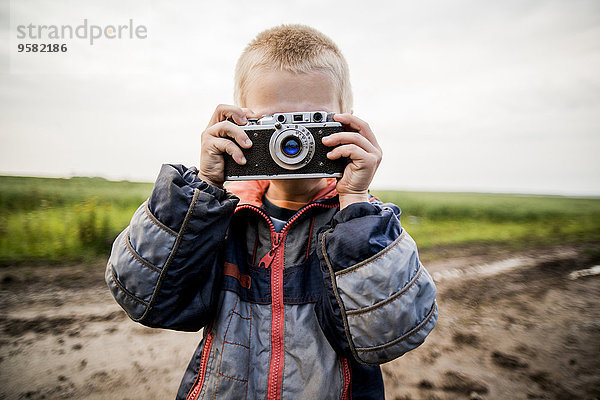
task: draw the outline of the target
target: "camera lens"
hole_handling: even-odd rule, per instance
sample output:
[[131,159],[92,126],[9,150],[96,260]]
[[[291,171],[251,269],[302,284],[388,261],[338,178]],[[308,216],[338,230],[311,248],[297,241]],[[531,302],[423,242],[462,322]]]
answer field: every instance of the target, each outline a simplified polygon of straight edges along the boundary
[[311,160],[314,154],[315,148],[315,141],[313,136],[309,130],[301,124],[291,126],[282,130],[278,129],[274,130],[269,141],[269,152],[274,162],[282,168],[288,170],[295,170],[300,169],[307,165]]
[[313,118],[313,119],[315,122],[319,122],[321,121],[323,117],[321,113],[317,112],[318,113],[314,113]]
[[285,122],[285,116],[281,114],[277,116],[277,118],[279,122]]
[[282,140],[281,145],[281,149],[284,155],[290,157],[294,157],[298,155],[302,149],[302,145],[300,141],[296,136],[290,136]]

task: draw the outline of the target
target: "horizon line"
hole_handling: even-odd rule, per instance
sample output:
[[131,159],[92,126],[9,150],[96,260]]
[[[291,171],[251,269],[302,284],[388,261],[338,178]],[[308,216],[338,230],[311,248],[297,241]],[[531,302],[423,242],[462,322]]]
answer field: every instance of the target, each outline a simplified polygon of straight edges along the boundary
[[[400,188],[378,187],[371,187],[368,191],[373,192],[389,191],[410,192],[435,193],[478,194],[516,196],[545,197],[583,198],[588,199],[600,199],[600,193],[594,194],[585,194],[563,193],[553,192],[549,191],[545,192],[525,192],[517,190],[512,190],[500,191],[502,190],[485,189],[481,190],[477,189],[466,189],[468,188],[458,189],[415,188],[407,187]],[[96,176],[82,175],[72,175],[68,176],[64,175],[31,175],[21,174],[15,175],[0,171],[0,177],[17,178],[57,179],[100,179],[109,182],[126,182],[138,184],[154,184],[154,181],[148,181],[125,179],[115,179],[97,175]]]

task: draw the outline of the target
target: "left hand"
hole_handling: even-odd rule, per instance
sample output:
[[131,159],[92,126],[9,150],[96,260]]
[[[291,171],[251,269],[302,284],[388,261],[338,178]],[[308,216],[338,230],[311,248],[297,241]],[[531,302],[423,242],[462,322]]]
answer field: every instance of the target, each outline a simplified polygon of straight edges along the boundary
[[344,157],[350,158],[350,162],[346,167],[342,177],[338,182],[336,188],[339,194],[341,210],[351,203],[368,201],[368,189],[382,158],[382,150],[378,144],[374,134],[368,124],[355,116],[347,114],[334,114],[334,119],[353,131],[335,133],[321,139],[325,146],[338,146],[327,153],[327,157],[332,160]]

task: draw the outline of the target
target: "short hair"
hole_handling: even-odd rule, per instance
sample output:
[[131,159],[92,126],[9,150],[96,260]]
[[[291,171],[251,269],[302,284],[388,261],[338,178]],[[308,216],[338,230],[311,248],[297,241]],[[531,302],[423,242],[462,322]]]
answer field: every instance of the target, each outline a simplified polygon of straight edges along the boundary
[[261,69],[279,70],[297,73],[322,72],[330,77],[338,94],[341,112],[351,112],[353,99],[347,62],[336,44],[328,37],[319,31],[308,26],[297,24],[290,25],[282,25],[268,29],[258,34],[248,45],[242,53],[236,65],[234,80],[234,95],[235,103],[241,107],[245,106],[245,97],[248,84],[254,73]]

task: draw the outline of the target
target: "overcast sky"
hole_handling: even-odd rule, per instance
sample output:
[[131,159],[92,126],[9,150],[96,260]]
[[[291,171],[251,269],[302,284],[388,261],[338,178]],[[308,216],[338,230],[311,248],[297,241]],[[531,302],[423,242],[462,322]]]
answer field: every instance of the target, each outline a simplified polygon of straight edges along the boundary
[[[322,31],[336,41],[349,62],[355,100],[355,114],[370,123],[385,153],[372,187],[377,188],[452,191],[507,192],[582,195],[600,195],[600,1],[532,1],[524,0],[495,2],[478,0],[365,2],[284,1],[220,2],[177,1],[1,1],[0,111],[0,174],[55,176],[101,176],[112,179],[153,181],[163,162],[198,165],[200,135],[217,103],[232,103],[232,79],[235,63],[244,46],[261,30],[283,23],[305,23]],[[17,25],[82,25],[84,20],[99,26],[133,24],[147,27],[146,39],[99,39],[91,46],[88,39],[38,41],[17,38]],[[17,53],[19,43],[67,43],[67,53]]]

